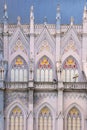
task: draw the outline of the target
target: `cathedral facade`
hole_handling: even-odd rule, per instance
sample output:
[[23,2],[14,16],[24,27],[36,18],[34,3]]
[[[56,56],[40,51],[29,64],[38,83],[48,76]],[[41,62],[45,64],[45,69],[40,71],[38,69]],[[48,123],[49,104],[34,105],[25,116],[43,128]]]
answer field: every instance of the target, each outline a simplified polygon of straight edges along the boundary
[[30,13],[30,23],[25,25],[21,24],[21,19],[19,16],[17,24],[8,24],[7,7],[5,3],[4,10],[4,22],[0,26],[0,130],[86,130],[87,128],[87,67],[87,10],[87,6],[84,7],[83,16],[83,21],[81,25],[75,25],[72,17],[69,25],[61,25],[61,21],[60,6],[57,7],[56,20],[56,24],[48,24],[45,19],[44,24],[38,24],[34,23],[34,11],[33,6],[31,6]]

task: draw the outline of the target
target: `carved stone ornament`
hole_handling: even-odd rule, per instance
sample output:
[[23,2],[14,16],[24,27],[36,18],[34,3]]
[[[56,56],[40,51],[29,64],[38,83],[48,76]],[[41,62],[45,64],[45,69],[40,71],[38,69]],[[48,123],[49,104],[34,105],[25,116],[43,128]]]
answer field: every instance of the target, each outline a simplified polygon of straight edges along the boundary
[[17,51],[20,50],[26,54],[27,56],[27,53],[20,39],[19,38],[15,45],[11,53],[12,54]]
[[68,43],[65,48],[64,50],[64,54],[65,53],[71,50],[77,53],[78,55],[78,51],[75,45],[75,43],[72,38],[68,41]]
[[49,44],[45,39],[42,43],[42,44],[39,50],[39,53],[45,50],[49,52],[50,52],[50,48]]

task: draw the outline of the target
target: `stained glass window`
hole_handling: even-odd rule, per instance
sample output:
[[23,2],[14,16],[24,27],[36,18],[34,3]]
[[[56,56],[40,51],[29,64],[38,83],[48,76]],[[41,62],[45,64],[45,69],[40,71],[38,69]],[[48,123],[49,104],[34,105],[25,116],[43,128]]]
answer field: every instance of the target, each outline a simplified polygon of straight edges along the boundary
[[40,111],[38,123],[38,128],[39,126],[38,130],[52,130],[53,129],[53,125],[51,124],[53,124],[52,117],[50,110],[46,107],[45,107]]
[[37,69],[37,81],[41,81],[43,82],[46,81],[44,82],[52,81],[53,77],[52,65],[51,64],[49,59],[45,56],[39,61],[39,63]]
[[69,112],[67,118],[67,130],[81,130],[81,116],[79,110],[77,108],[73,107]]
[[27,81],[28,75],[27,70],[27,66],[25,61],[19,56],[13,61],[12,65],[11,74],[11,81],[21,82],[26,81]]
[[24,120],[23,115],[21,110],[17,105],[11,112],[10,116],[9,129],[10,130],[24,130]]
[[69,56],[64,63],[63,68],[62,75],[64,83],[65,82],[77,82],[78,80],[79,74],[78,70],[78,66],[75,59],[71,56]]

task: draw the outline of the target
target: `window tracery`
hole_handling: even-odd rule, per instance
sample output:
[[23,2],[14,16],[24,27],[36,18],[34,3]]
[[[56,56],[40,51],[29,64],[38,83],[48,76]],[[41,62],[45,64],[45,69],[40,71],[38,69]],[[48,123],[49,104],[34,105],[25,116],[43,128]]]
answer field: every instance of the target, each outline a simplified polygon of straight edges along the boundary
[[53,77],[52,65],[51,64],[49,59],[45,56],[39,61],[39,63],[37,69],[37,81],[41,81],[43,82],[46,81],[44,82],[48,81],[52,81]]
[[19,55],[14,61],[12,65],[11,72],[11,81],[21,82],[26,81],[27,81],[28,78],[27,67],[26,63]]
[[9,127],[10,129],[8,130],[24,130],[24,119],[23,114],[21,110],[17,105],[11,112],[10,114],[9,121],[10,119],[9,123]]
[[62,75],[63,77],[63,81],[66,82],[77,82],[78,80],[79,75],[77,62],[76,61],[72,56],[69,56],[65,61],[63,67]]
[[40,111],[38,121],[38,126],[39,130],[52,130],[53,128],[52,114],[51,113],[49,109],[47,108],[49,107],[45,107]]
[[41,48],[40,46],[39,52],[43,52],[41,51],[45,50],[50,52],[50,47],[47,41],[45,39],[42,43]]
[[11,53],[12,54],[17,51],[19,50],[23,51],[27,56],[27,52],[24,47],[20,39],[19,38],[15,45]]
[[63,54],[71,50],[77,53],[78,54],[79,54],[74,41],[72,38],[70,38],[67,45],[66,46],[64,50]]
[[81,130],[81,117],[80,113],[77,108],[73,107],[69,112],[67,118],[67,126],[68,130]]

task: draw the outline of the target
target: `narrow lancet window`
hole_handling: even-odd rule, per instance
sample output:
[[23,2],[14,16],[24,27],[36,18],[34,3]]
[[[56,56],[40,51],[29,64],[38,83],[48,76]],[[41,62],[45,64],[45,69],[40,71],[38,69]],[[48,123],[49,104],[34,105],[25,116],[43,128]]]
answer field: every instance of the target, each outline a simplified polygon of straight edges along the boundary
[[48,82],[52,82],[53,78],[52,64],[51,64],[49,59],[45,56],[39,61],[39,63],[37,67],[37,81]]

